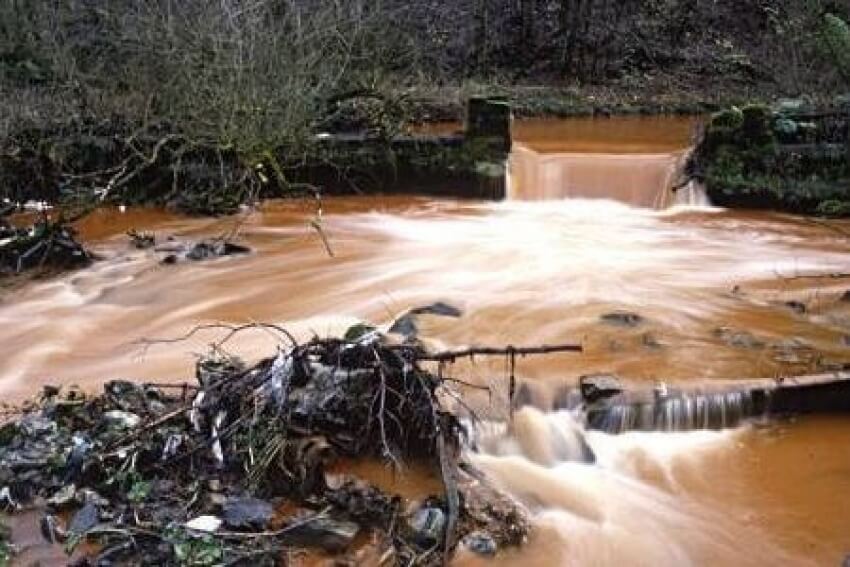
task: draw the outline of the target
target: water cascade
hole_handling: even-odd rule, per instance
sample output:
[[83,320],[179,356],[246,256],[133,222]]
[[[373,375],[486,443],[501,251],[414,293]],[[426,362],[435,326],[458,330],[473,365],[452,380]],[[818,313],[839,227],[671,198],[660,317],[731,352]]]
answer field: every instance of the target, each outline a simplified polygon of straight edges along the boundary
[[684,181],[684,168],[692,149],[682,144],[682,137],[659,141],[647,138],[647,132],[639,129],[625,132],[623,139],[610,141],[603,147],[597,144],[576,144],[570,142],[576,137],[586,137],[587,133],[580,122],[573,126],[577,131],[559,132],[562,138],[541,141],[539,132],[532,127],[526,133],[521,125],[516,128],[516,142],[510,158],[507,195],[509,199],[534,201],[572,198],[609,199],[644,208],[663,209],[676,205],[704,206],[709,204],[703,188],[695,181]]

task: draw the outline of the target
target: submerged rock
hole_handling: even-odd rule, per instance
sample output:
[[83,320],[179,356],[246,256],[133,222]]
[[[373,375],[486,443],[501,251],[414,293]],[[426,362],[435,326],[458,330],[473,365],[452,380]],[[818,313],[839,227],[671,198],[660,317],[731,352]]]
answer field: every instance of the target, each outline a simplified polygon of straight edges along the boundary
[[624,311],[618,311],[604,314],[599,318],[605,323],[620,326],[633,328],[642,324],[646,320],[642,316],[636,313]]
[[272,518],[274,513],[274,509],[271,504],[262,500],[255,498],[245,497],[247,498],[235,498],[226,501],[223,506],[223,515],[224,523],[229,527],[233,529],[255,529],[262,530],[268,525]]
[[247,254],[251,252],[250,248],[227,241],[203,241],[199,242],[192,247],[186,255],[186,259],[197,261],[204,260],[217,257],[221,257],[234,255]]

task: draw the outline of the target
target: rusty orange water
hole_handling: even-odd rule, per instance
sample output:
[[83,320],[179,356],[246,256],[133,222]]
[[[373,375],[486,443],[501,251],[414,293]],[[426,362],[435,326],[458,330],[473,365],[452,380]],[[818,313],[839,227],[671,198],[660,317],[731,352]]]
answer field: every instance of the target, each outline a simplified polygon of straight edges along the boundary
[[[611,371],[635,383],[712,381],[821,372],[850,362],[850,303],[839,300],[850,287],[850,226],[844,222],[821,223],[779,214],[723,211],[704,207],[642,208],[606,198],[624,194],[614,189],[595,198],[488,203],[401,197],[357,197],[325,200],[322,225],[334,256],[329,256],[317,232],[307,225],[316,215],[311,203],[270,202],[240,219],[187,219],[154,210],[97,212],[80,227],[103,259],[91,268],[9,293],[0,301],[0,390],[7,400],[26,398],[46,383],[77,383],[90,389],[113,377],[167,382],[191,380],[193,361],[221,334],[205,330],[180,343],[143,346],[141,339],[180,337],[201,323],[280,322],[301,338],[338,333],[360,319],[385,325],[408,307],[443,300],[464,310],[462,319],[425,319],[422,332],[437,346],[582,342],[585,353],[520,360],[517,372],[543,400],[589,371]],[[530,565],[837,564],[850,549],[850,419],[820,419],[720,433],[589,435],[600,464],[543,466],[529,458],[480,456],[480,465],[529,507],[537,527],[526,549],[501,555],[499,562]],[[630,155],[635,166],[655,167],[650,156],[686,150],[691,122],[635,119],[533,124],[518,127],[518,146],[576,163],[604,189],[606,155]],[[187,240],[231,232],[238,223],[240,240],[254,249],[251,255],[195,264],[160,265],[162,253],[132,249],[123,233],[129,227]],[[495,404],[504,402],[505,361],[477,361],[454,369],[465,378],[496,386]],[[251,359],[271,353],[278,338],[264,331],[246,331],[224,346]],[[599,317],[614,311],[637,312],[643,321],[633,328],[606,324]],[[729,343],[729,330],[753,337],[753,348]],[[589,167],[578,154],[602,156]],[[641,185],[658,192],[649,175]]]

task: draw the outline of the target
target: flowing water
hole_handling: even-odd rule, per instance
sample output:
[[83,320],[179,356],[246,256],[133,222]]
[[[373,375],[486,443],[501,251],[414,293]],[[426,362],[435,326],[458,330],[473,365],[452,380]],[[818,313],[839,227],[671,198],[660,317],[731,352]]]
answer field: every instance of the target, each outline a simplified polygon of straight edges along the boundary
[[[519,359],[516,372],[533,404],[516,411],[512,427],[483,432],[476,463],[529,508],[536,527],[527,548],[502,554],[495,563],[532,565],[839,564],[850,548],[850,418],[810,418],[717,431],[588,433],[571,412],[551,410],[554,401],[583,374],[610,371],[639,386],[703,387],[735,379],[819,373],[850,362],[850,303],[839,299],[850,286],[850,224],[824,223],[778,214],[718,210],[704,205],[698,187],[688,187],[686,196],[675,196],[681,164],[688,151],[692,120],[638,119],[519,123],[511,165],[510,200],[499,203],[396,197],[331,198],[325,202],[322,223],[333,256],[309,224],[316,212],[310,203],[271,202],[239,221],[241,239],[255,250],[251,255],[194,264],[160,265],[161,253],[131,249],[123,232],[131,227],[188,240],[233,231],[235,219],[186,219],[155,210],[98,211],[79,227],[104,260],[83,271],[7,293],[0,304],[0,393],[8,400],[23,399],[47,383],[76,383],[90,389],[111,378],[182,382],[191,379],[193,361],[220,333],[202,330],[181,343],[143,345],[140,338],[178,338],[200,323],[277,322],[303,337],[337,333],[363,318],[383,325],[410,307],[443,300],[464,310],[461,319],[426,318],[421,332],[438,346],[582,342],[585,352]],[[487,417],[505,418],[505,360],[478,361],[452,368],[462,379],[492,385],[496,392]],[[225,347],[248,358],[269,354],[276,338],[255,330],[237,335]],[[616,311],[639,314],[635,325],[612,324],[601,317]],[[478,565],[476,558],[460,557],[459,564]]]

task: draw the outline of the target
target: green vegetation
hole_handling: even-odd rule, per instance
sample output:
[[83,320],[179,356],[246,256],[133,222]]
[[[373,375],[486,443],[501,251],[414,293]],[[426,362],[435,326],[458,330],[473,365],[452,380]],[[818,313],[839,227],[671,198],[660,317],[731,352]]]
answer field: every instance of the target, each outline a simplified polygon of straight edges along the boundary
[[[324,0],[102,0],[39,2],[3,0],[0,6],[0,198],[60,200],[88,203],[117,198],[126,203],[156,202],[203,214],[230,212],[256,197],[311,193],[335,175],[347,189],[386,189],[391,183],[372,184],[374,167],[382,168],[380,178],[418,166],[395,168],[400,159],[384,146],[361,156],[337,151],[332,163],[316,135],[326,132],[360,132],[385,143],[417,121],[461,118],[466,99],[471,95],[504,96],[520,115],[569,115],[711,111],[758,95],[765,99],[816,92],[818,97],[834,96],[848,87],[848,0],[769,0],[743,4],[737,0],[522,0],[410,2],[399,0],[329,2]],[[305,174],[321,170],[318,180]],[[443,161],[428,157],[439,169]]]
[[830,216],[850,216],[850,164],[848,160],[848,115],[838,106],[816,110],[807,107],[805,101],[786,101],[775,108],[759,105],[727,109],[712,116],[703,141],[697,151],[692,166],[698,175],[704,177],[711,199],[719,205],[778,209],[792,212]]

